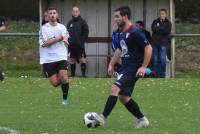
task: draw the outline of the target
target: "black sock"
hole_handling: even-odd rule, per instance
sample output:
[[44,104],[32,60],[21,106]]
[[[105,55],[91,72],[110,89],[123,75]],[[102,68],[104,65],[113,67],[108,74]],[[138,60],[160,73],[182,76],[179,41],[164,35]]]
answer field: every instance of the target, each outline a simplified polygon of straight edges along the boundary
[[66,100],[67,100],[68,93],[69,87],[69,83],[65,83],[67,84],[62,84],[61,86],[63,94],[63,99]]
[[128,111],[134,115],[137,119],[139,119],[143,117],[144,117],[144,116],[140,110],[140,109],[137,103],[132,99],[130,99],[125,105],[125,106],[128,110]]
[[86,63],[82,63],[81,66],[81,68],[82,76],[85,77],[86,67]]
[[75,76],[76,64],[71,64],[71,76],[74,77]]
[[110,95],[108,98],[108,99],[105,106],[103,114],[106,119],[111,112],[116,104],[118,97],[119,96],[114,96]]
[[4,72],[0,71],[0,81],[3,81],[4,79],[3,73]]

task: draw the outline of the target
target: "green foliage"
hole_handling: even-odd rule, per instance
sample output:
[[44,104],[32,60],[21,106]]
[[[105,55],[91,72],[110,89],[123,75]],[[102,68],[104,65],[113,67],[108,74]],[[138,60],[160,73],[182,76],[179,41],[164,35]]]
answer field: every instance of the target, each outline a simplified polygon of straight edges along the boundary
[[39,0],[1,0],[0,9],[0,15],[1,17],[5,17],[14,20],[18,20],[22,19],[31,20],[39,20]]
[[200,1],[198,0],[175,0],[176,12],[176,17],[182,19],[184,21],[189,21],[187,20],[191,21],[192,17],[193,19],[196,18],[200,20],[200,7],[199,9],[200,5]]
[[[39,52],[38,38],[36,37],[0,37],[0,62],[1,60],[0,68],[4,70],[4,71],[11,70],[25,71],[30,70],[40,70],[39,59]],[[39,27],[38,23],[34,22],[20,21],[8,21],[7,24],[7,32],[37,32],[39,31]]]
[[[182,23],[178,23],[177,25],[176,23],[176,33],[179,34],[199,34],[200,32],[200,24],[183,23]],[[177,48],[181,48],[185,47],[189,45],[200,45],[199,43],[200,41],[200,37],[177,37],[176,40],[176,46]]]
[[5,32],[15,32],[20,33],[20,32],[24,33],[22,32],[29,33],[37,33],[39,30],[39,23],[34,21],[24,21],[26,20],[14,21],[9,20],[7,21],[6,22],[7,31]]
[[1,62],[0,67],[1,68],[8,70],[31,70],[35,69],[37,70],[40,68],[39,63],[38,43],[37,38],[31,38],[23,37],[17,38],[18,37],[14,37],[10,38],[0,38],[0,58]]

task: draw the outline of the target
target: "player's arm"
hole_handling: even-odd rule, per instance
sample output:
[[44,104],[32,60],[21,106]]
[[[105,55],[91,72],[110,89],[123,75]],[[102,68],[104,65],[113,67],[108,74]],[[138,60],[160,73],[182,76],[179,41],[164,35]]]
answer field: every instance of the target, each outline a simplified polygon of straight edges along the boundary
[[139,68],[136,74],[136,76],[138,76],[143,77],[145,73],[147,67],[151,59],[152,52],[152,48],[150,44],[149,44],[145,46],[144,51],[144,58],[142,66]]
[[63,42],[67,45],[69,45],[69,33],[67,29],[65,28],[67,27],[63,27],[62,35],[63,37]]
[[64,37],[62,36],[61,36],[51,39],[46,40],[42,46],[43,47],[48,47],[58,42],[63,41]]
[[81,39],[81,43],[83,43],[87,40],[89,33],[89,27],[86,21],[85,20],[81,23],[83,23],[82,26],[82,35],[80,41]]
[[121,50],[119,48],[117,49],[116,49],[114,54],[109,64],[108,71],[108,75],[112,75],[114,71],[114,65],[117,63],[119,63],[121,54]]
[[6,31],[6,27],[5,26],[1,26],[0,28],[0,32],[5,32]]
[[142,66],[143,67],[145,67],[145,69],[148,65],[151,59],[152,52],[152,48],[150,44],[148,44],[145,48],[144,56],[144,60]]
[[145,74],[146,69],[151,59],[152,52],[152,48],[151,45],[143,33],[139,32],[135,34],[134,37],[138,45],[143,49],[144,49],[144,57],[142,65],[137,71],[136,76],[136,77],[140,76],[138,77],[143,77]]
[[151,26],[151,29],[153,33],[157,33],[158,31],[157,21],[155,20],[154,20]]
[[0,20],[0,32],[5,32],[6,30],[5,21],[4,20]]

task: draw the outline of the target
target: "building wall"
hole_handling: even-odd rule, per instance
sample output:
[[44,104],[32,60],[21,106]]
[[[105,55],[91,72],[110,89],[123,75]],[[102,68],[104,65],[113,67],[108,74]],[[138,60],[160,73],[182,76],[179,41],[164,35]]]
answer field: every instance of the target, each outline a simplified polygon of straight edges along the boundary
[[[92,37],[107,37],[111,36],[111,31],[113,31],[116,27],[114,24],[114,19],[112,14],[116,8],[120,7],[121,6],[128,6],[131,8],[132,12],[132,21],[134,22],[137,20],[142,20],[145,16],[146,22],[146,28],[151,31],[151,24],[158,16],[158,12],[160,8],[166,8],[169,12],[169,0],[146,0],[146,15],[144,16],[143,9],[145,8],[144,5],[143,0],[111,0],[110,3],[110,8],[109,5],[109,0],[61,0],[63,1],[58,0],[54,0],[51,4],[51,6],[55,6],[59,9],[60,17],[61,21],[65,24],[71,19],[71,7],[75,4],[79,6],[81,11],[81,15],[88,23],[90,29],[90,33],[89,36]],[[88,70],[87,71],[88,76],[106,76],[107,68],[107,57],[90,57],[88,56],[87,61]],[[108,43],[89,43],[91,44],[86,44],[86,51],[87,55],[108,55]],[[77,73],[80,74],[80,71]]]

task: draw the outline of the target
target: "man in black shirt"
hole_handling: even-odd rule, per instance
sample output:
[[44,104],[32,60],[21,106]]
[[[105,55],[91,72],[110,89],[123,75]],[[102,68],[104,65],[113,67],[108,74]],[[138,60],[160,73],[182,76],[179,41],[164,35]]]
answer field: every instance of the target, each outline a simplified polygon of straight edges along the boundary
[[[140,21],[136,21],[135,25],[137,26],[135,27],[139,27],[138,28],[146,37],[150,44],[151,44],[151,39],[152,41],[151,34],[151,33],[144,28],[144,22],[139,20]],[[155,74],[152,70],[153,64],[152,63],[152,59],[149,64],[147,69],[146,70],[145,77],[154,77],[155,75]]]
[[[0,32],[5,32],[6,29],[5,24],[5,20],[4,19],[0,19]],[[0,81],[3,81],[4,80],[4,76],[2,71],[0,69]]]
[[81,68],[82,76],[84,77],[86,76],[85,71],[86,73],[86,61],[85,44],[84,46],[86,39],[87,39],[89,34],[89,30],[87,22],[81,18],[80,13],[79,7],[75,6],[72,9],[72,19],[68,22],[67,26],[67,30],[68,30],[70,35],[69,42],[69,48],[70,58],[71,72],[71,76],[74,77],[75,75],[76,65],[76,61],[81,63]]
[[171,28],[171,23],[167,18],[167,10],[165,9],[160,9],[159,14],[159,18],[153,21],[151,28],[152,30],[152,36],[153,54],[153,59],[154,69],[156,76],[161,78],[165,78],[166,74],[166,64],[167,48],[170,48],[171,36],[170,38]]
[[151,45],[151,33],[144,28],[144,24],[143,21],[136,21],[135,26],[136,24],[136,28],[137,27],[143,32],[141,33],[145,33],[144,34]]

